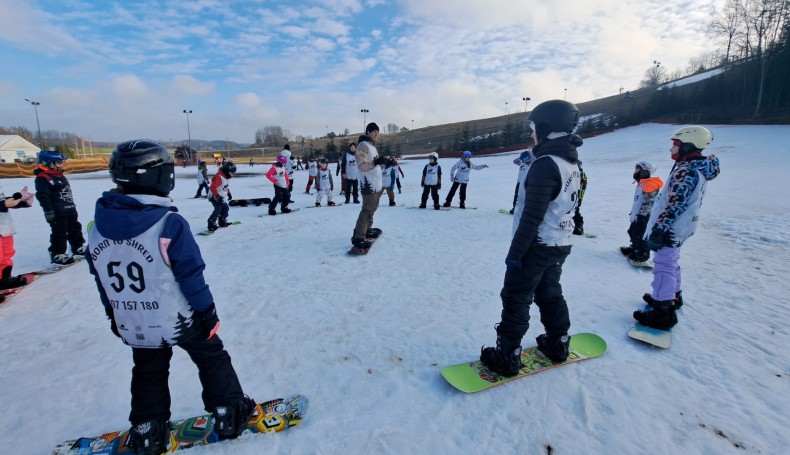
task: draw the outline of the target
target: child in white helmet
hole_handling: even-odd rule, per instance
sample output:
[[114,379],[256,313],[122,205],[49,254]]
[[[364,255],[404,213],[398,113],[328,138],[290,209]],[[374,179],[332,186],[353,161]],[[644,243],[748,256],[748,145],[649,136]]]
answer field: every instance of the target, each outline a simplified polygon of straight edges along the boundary
[[442,174],[441,167],[438,163],[438,155],[435,151],[429,154],[429,163],[425,165],[422,174],[421,186],[423,187],[423,191],[419,208],[425,209],[429,193],[433,201],[435,210],[440,210],[439,197],[438,191],[441,189],[441,178]]
[[663,186],[662,178],[655,176],[656,165],[646,161],[641,161],[635,164],[633,178],[637,185],[634,196],[633,204],[630,214],[630,225],[627,231],[631,245],[619,248],[622,253],[638,266],[646,262],[650,256],[650,251],[647,245],[647,241],[643,238],[647,227],[648,219],[654,202]]

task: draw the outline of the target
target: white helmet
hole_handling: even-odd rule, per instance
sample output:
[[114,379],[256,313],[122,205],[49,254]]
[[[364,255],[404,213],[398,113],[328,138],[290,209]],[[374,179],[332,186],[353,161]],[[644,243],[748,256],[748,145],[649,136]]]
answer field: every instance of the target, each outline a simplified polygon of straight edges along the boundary
[[641,161],[635,164],[635,166],[639,168],[648,172],[650,176],[654,175],[657,169],[655,165],[652,163],[645,161]]
[[705,149],[713,140],[713,135],[709,130],[701,126],[689,126],[678,129],[672,136],[671,140],[678,140],[683,143],[692,144],[696,149],[701,150]]
[[428,156],[429,160],[430,159],[432,158],[438,162],[439,157],[438,153],[434,152],[431,152]]

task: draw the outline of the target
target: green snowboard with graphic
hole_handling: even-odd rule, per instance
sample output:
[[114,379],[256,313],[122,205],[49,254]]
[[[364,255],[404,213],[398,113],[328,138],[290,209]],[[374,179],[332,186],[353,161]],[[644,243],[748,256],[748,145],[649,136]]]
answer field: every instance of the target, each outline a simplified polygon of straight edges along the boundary
[[584,360],[599,357],[605,353],[607,346],[605,341],[599,336],[589,333],[580,333],[571,336],[569,357],[565,362],[556,364],[546,358],[535,346],[523,350],[521,356],[523,366],[518,375],[511,377],[505,377],[491,371],[479,360],[442,368],[440,371],[442,375],[452,386],[466,393],[474,393],[517,379],[544,371],[552,368],[559,367]]

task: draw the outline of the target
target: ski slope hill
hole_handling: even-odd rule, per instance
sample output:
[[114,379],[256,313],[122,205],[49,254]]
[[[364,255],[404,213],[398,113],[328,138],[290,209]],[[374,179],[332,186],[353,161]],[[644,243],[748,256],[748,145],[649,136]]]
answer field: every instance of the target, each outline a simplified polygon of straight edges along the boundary
[[[697,234],[682,248],[684,307],[670,350],[659,350],[625,337],[642,294],[650,289],[651,272],[631,268],[616,250],[627,241],[628,216],[634,191],[631,175],[636,161],[652,160],[665,180],[671,167],[669,136],[678,126],[647,124],[588,139],[580,150],[589,184],[582,208],[586,230],[597,238],[577,238],[561,279],[571,312],[572,332],[596,332],[609,343],[603,358],[552,370],[471,396],[458,392],[441,379],[439,367],[477,358],[481,345],[493,345],[512,218],[497,211],[511,205],[517,170],[514,153],[472,159],[490,168],[472,172],[466,210],[443,211],[407,209],[419,203],[419,177],[426,160],[403,160],[403,193],[396,196],[401,207],[380,206],[374,224],[385,232],[367,257],[346,256],[359,205],[311,209],[316,196],[303,194],[307,172],[297,171],[294,198],[298,214],[259,217],[266,207],[231,208],[230,218],[243,223],[197,239],[207,264],[206,277],[215,298],[224,340],[246,392],[259,401],[298,392],[310,397],[310,411],[301,426],[280,435],[245,436],[236,441],[192,450],[191,454],[484,453],[781,453],[789,442],[785,426],[790,408],[790,322],[786,294],[790,265],[790,203],[784,195],[790,160],[790,126],[711,126],[715,139],[708,151],[720,157],[722,174],[708,186]],[[112,335],[86,264],[79,264],[56,274],[42,277],[0,308],[0,454],[44,454],[64,439],[128,427],[131,351]],[[39,207],[11,212],[17,226],[15,274],[47,266],[48,228]],[[175,349],[170,379],[173,419],[194,415],[203,410],[196,370],[183,351]],[[195,190],[194,168],[180,169],[173,199],[196,233],[204,228],[211,207],[205,200],[191,199]],[[106,172],[69,176],[84,226],[92,219],[94,200],[112,185]],[[230,181],[235,198],[272,196],[271,186],[262,175],[269,167],[238,165],[245,174]],[[0,183],[7,194],[32,184],[32,179],[5,179]],[[531,346],[542,331],[534,306],[532,325],[522,344]],[[442,158],[445,196],[454,160]]]

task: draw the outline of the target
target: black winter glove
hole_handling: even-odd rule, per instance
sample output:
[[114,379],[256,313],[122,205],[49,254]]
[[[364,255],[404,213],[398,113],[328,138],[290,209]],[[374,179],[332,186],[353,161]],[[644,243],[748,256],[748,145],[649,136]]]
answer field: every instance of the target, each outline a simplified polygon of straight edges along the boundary
[[52,224],[56,222],[56,217],[54,212],[46,212],[44,213],[46,221],[50,224]]
[[374,159],[374,164],[377,165],[390,165],[391,163],[391,159],[385,157],[381,157],[381,156]]
[[220,324],[214,304],[212,304],[207,310],[194,312],[195,318],[197,320],[202,324],[202,328],[201,333],[204,339],[208,340],[216,333],[219,328]]
[[522,259],[524,255],[522,253],[510,250],[505,260],[505,265],[506,263],[507,268],[511,268],[517,270],[522,270]]
[[654,228],[648,238],[647,242],[649,249],[653,251],[657,251],[664,247],[672,247],[673,243],[673,239],[671,233],[658,230],[659,229]]
[[110,307],[105,307],[105,312],[109,319],[111,323],[111,330],[113,334],[119,338],[121,338],[121,334],[120,336],[114,317],[113,311]]

